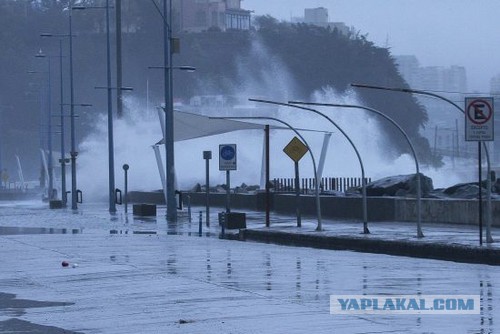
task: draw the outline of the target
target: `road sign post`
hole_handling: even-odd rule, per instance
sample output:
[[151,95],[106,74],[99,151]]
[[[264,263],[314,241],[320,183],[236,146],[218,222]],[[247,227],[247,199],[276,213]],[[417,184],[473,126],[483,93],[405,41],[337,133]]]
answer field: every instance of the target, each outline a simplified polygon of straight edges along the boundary
[[494,141],[494,103],[492,97],[478,97],[480,98],[467,97],[465,100],[465,141]]
[[236,144],[220,144],[219,147],[219,171],[226,171],[226,213],[230,213],[230,170],[237,170],[237,155]]
[[297,226],[301,227],[300,192],[299,167],[299,162],[302,157],[307,153],[308,149],[306,145],[298,138],[294,137],[287,145],[283,150],[294,162],[295,172],[295,181],[296,203],[296,208]]
[[210,192],[209,177],[210,174],[209,169],[209,162],[211,158],[212,160],[212,151],[203,151],[203,159],[205,159],[206,182],[205,184],[206,189],[206,196],[205,200],[206,208],[206,226],[209,227],[210,225],[210,215],[209,208],[210,210],[209,199],[209,190]]
[[[478,141],[478,193],[479,237],[480,246],[483,241],[482,233],[483,227],[482,202],[482,169],[481,171],[482,157],[481,146],[483,141],[494,141],[494,101],[492,97],[467,97],[465,100],[465,141]],[[487,236],[490,236],[491,222],[492,221],[488,220],[487,229]]]

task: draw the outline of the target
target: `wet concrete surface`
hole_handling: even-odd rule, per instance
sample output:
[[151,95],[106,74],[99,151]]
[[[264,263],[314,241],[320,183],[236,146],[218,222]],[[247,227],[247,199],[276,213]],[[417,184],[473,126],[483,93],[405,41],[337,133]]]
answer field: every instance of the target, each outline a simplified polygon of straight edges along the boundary
[[[166,224],[160,209],[156,219],[143,219],[121,214],[110,216],[103,205],[83,205],[77,213],[67,210],[53,211],[34,205],[30,207],[0,207],[0,226],[6,226],[78,229],[83,233],[71,234],[13,234],[0,236],[0,291],[4,293],[5,309],[15,300],[48,301],[62,304],[23,308],[23,314],[0,312],[0,324],[30,329],[32,325],[51,333],[61,329],[79,333],[482,333],[498,333],[498,320],[500,267],[344,251],[337,251],[218,239],[219,228],[214,217],[210,227],[203,226],[202,237],[198,235],[198,221],[188,221],[183,214],[178,224]],[[483,306],[479,315],[429,315],[329,315],[329,294],[478,294]],[[395,229],[381,224],[372,228],[374,237],[389,236],[413,239],[411,224],[403,224]],[[291,217],[275,217],[274,224],[290,230],[294,229]],[[263,228],[260,213],[249,215],[249,227]],[[450,239],[452,229],[429,233],[436,240]],[[342,228],[342,233],[358,233],[359,223],[346,224]],[[474,236],[473,229],[455,237],[461,242]],[[304,220],[303,230],[314,229],[314,221]],[[338,233],[339,226],[333,226],[327,233]],[[0,326],[0,334],[13,331]],[[65,268],[60,265],[63,259],[71,264]]]

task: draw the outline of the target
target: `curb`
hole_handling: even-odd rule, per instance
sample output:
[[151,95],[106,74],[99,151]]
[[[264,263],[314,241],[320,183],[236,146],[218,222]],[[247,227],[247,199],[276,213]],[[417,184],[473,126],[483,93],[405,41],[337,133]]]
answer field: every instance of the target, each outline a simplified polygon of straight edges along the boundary
[[[250,229],[241,229],[239,235],[239,240],[246,240],[292,246],[306,247],[336,250],[347,250],[370,253],[431,259],[477,264],[500,265],[500,249],[492,249],[487,247],[456,245],[458,244],[447,244],[420,242],[414,241],[385,240],[359,237],[345,236],[331,236],[308,234],[289,233],[280,231],[270,231]],[[232,240],[237,240],[233,236]]]

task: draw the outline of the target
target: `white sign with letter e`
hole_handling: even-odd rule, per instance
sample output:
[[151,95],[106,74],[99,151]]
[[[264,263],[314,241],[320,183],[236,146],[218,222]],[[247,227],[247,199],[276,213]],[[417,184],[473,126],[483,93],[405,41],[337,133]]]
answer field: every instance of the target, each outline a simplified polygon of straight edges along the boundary
[[492,97],[465,97],[465,141],[494,141],[494,101]]

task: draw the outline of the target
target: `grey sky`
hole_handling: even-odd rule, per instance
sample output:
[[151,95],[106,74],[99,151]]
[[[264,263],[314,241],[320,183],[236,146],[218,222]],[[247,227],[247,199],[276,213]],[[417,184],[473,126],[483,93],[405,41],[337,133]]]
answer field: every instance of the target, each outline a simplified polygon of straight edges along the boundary
[[256,15],[269,14],[279,19],[290,21],[290,17],[303,16],[303,8],[328,7],[330,21],[344,22],[349,26],[353,26],[363,34],[368,34],[368,39],[380,46],[385,46],[387,42],[394,55],[413,54],[418,58],[422,66],[441,66],[458,65],[465,66],[467,70],[469,91],[488,92],[490,78],[500,72],[500,0],[495,0],[243,0],[242,5],[245,9],[254,10]]

